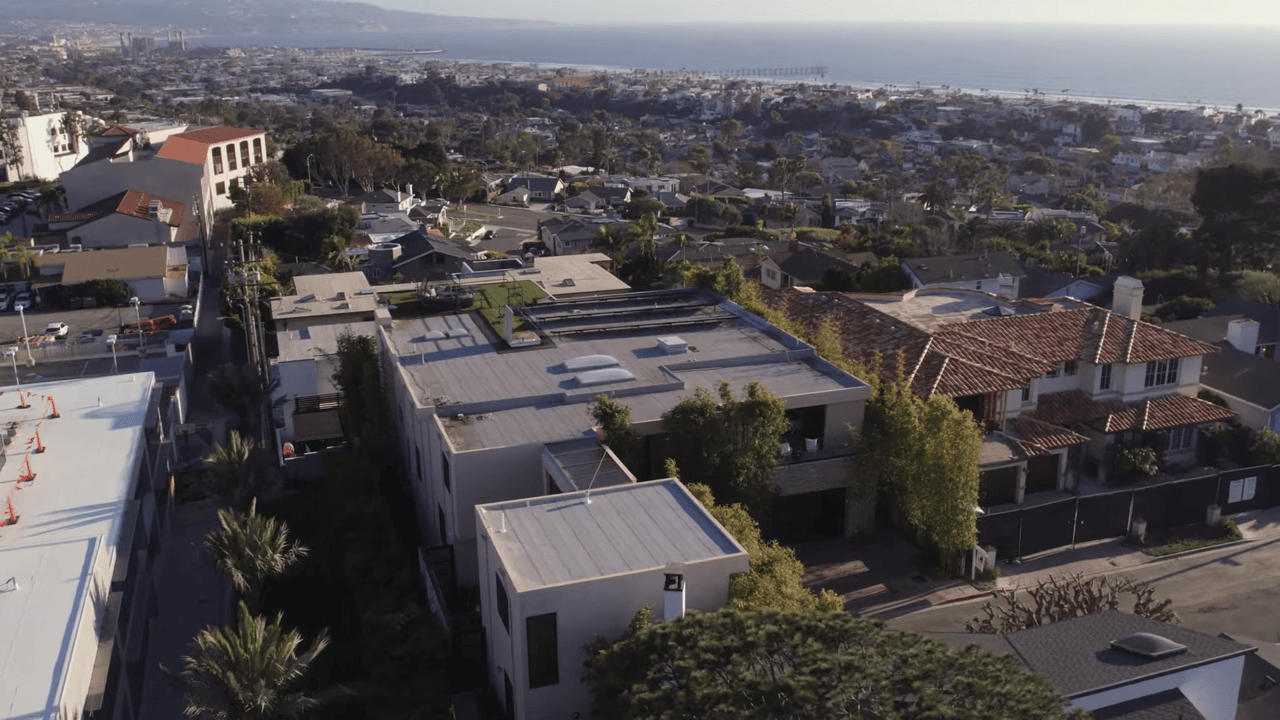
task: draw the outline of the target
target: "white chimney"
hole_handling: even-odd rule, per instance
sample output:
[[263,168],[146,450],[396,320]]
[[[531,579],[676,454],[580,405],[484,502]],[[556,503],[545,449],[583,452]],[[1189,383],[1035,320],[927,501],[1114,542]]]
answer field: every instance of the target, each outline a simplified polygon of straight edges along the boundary
[[1229,322],[1227,329],[1226,341],[1238,350],[1251,354],[1255,354],[1257,349],[1260,323],[1247,317]]
[[998,277],[998,290],[997,295],[999,298],[1012,300],[1016,298],[1016,284],[1012,276],[1006,273],[1001,273]]
[[1141,280],[1126,276],[1120,276],[1115,282],[1113,292],[1112,312],[1137,321],[1141,318],[1144,289]]
[[682,565],[678,563],[668,564],[664,578],[664,622],[670,622],[682,618],[685,613],[685,583]]

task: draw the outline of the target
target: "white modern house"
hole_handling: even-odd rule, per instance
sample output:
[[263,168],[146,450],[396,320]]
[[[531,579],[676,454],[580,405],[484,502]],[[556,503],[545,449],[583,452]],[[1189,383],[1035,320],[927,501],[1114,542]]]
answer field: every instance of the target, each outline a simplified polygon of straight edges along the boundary
[[147,626],[155,611],[154,575],[167,514],[152,486],[155,459],[147,452],[146,429],[154,378],[151,372],[25,386],[26,409],[18,407],[19,392],[6,386],[0,405],[3,453],[0,457],[0,667],[0,717],[12,719],[106,717],[130,720],[143,717],[143,676],[152,665],[147,657]]
[[[476,506],[555,493],[551,470],[564,441],[598,442],[588,402],[605,393],[630,406],[632,423],[642,438],[645,468],[637,476],[662,477],[666,436],[660,416],[700,387],[713,390],[726,380],[741,396],[743,386],[755,380],[784,401],[791,428],[785,436],[775,476],[780,497],[776,518],[792,517],[829,535],[852,534],[861,522],[852,455],[853,434],[861,427],[869,386],[817,356],[810,346],[721,297],[697,289],[628,294],[526,305],[518,314],[527,330],[493,329],[477,312],[378,321],[378,343],[387,388],[426,548],[452,547],[458,586],[471,589],[480,584],[473,510]],[[614,475],[609,482],[630,483],[626,476]]]
[[[14,162],[12,158],[6,159],[0,150],[0,181],[12,182],[25,179],[56,180],[60,173],[71,168],[89,153],[88,144],[74,133],[68,134],[65,119],[66,113],[60,112],[37,114],[33,115],[24,111],[19,116],[0,119],[14,127],[21,154],[21,162]],[[70,111],[79,117],[80,111]]]
[[748,570],[748,554],[688,491],[678,479],[665,479],[479,506],[475,510],[475,529],[478,545],[482,621],[485,629],[489,678],[509,717],[519,720],[538,718],[590,718],[590,696],[584,676],[587,646],[597,637],[618,638],[639,609],[652,605],[656,619],[675,620],[687,609],[712,612],[726,604],[731,575]]

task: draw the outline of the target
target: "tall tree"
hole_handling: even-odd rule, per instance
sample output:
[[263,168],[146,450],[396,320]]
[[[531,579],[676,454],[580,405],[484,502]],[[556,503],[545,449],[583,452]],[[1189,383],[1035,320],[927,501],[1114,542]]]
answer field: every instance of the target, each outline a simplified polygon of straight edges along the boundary
[[[878,485],[899,504],[907,521],[948,560],[974,545],[977,539],[975,509],[979,502],[978,454],[984,434],[969,412],[960,410],[951,398],[935,394],[924,400],[915,394],[907,383],[899,360],[896,379],[874,383],[873,394],[867,405],[863,433],[866,452],[859,468],[876,476]],[[872,368],[871,375],[879,375],[879,368]]]
[[713,718],[723,720],[766,718],[856,718],[868,720],[905,720],[909,718],[1062,720],[1067,701],[1042,678],[1023,670],[1012,658],[985,653],[972,646],[961,651],[916,634],[886,631],[880,623],[837,612],[722,611],[692,614],[673,622],[652,623],[643,611],[616,643],[601,639],[590,648],[587,664],[594,716],[622,720],[648,718]]
[[1246,164],[1233,164],[1220,167],[1204,168],[1199,171],[1191,201],[1203,220],[1194,237],[1203,246],[1207,260],[1220,271],[1220,279],[1234,269],[1263,269],[1272,263],[1280,249],[1280,168],[1263,168]]
[[643,479],[649,475],[639,465],[641,456],[638,436],[631,424],[629,406],[621,403],[605,394],[601,394],[590,402],[589,411],[594,422],[604,432],[604,441],[612,451],[635,476]]
[[258,514],[254,497],[246,513],[230,507],[218,510],[218,529],[208,534],[204,541],[216,568],[236,591],[249,607],[257,609],[265,581],[286,572],[308,554],[309,548],[291,539],[287,523]]
[[338,369],[333,378],[343,397],[340,414],[347,437],[352,438],[358,450],[370,458],[383,458],[389,405],[381,385],[376,341],[373,336],[344,334],[338,338]]
[[716,395],[701,387],[663,414],[671,457],[690,480],[707,484],[716,495],[731,503],[742,503],[757,520],[766,516],[774,494],[774,469],[777,463],[780,439],[789,427],[782,400],[754,380],[745,386],[746,396],[738,400],[729,382],[721,382]]
[[243,436],[237,430],[231,430],[228,443],[216,445],[211,453],[204,458],[205,474],[197,483],[196,490],[205,497],[221,500],[234,508],[247,508],[256,497],[270,489],[274,480],[268,468],[264,449],[253,439]]
[[295,630],[284,630],[280,614],[273,620],[253,615],[244,602],[237,605],[237,621],[232,628],[208,628],[197,634],[179,672],[166,671],[185,693],[186,716],[219,720],[270,720],[281,717],[294,717],[319,705],[324,697],[291,690],[305,678],[317,657],[329,644],[327,632],[322,631],[312,643],[304,648],[302,636]]

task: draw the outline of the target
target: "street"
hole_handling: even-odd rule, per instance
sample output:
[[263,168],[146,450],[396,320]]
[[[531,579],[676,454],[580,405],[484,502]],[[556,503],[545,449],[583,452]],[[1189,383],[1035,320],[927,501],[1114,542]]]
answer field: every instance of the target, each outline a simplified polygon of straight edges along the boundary
[[[1138,580],[1153,583],[1156,588],[1155,599],[1171,598],[1173,608],[1187,626],[1211,634],[1225,632],[1242,634],[1267,642],[1275,642],[1280,624],[1280,605],[1277,601],[1277,589],[1280,585],[1280,538],[1272,538],[1140,565],[1126,574]],[[889,627],[902,630],[923,631],[963,631],[965,621],[980,615],[980,608],[987,599],[938,606],[889,620]]]

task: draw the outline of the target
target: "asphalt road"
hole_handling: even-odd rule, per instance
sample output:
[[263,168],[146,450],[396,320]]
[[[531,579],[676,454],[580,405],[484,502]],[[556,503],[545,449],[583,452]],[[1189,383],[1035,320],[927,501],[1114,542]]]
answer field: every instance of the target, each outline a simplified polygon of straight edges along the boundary
[[537,241],[537,225],[539,220],[544,220],[561,214],[507,206],[467,204],[465,212],[450,207],[449,216],[460,220],[472,220],[495,232],[495,237],[488,240],[481,240],[478,247],[483,250],[493,250],[505,253],[521,250],[524,243]]
[[[1226,632],[1243,634],[1265,642],[1276,642],[1280,628],[1280,603],[1277,599],[1277,591],[1280,587],[1280,538],[1258,541],[1142,565],[1129,575],[1140,581],[1149,581],[1155,586],[1157,598],[1168,597],[1186,626],[1211,634]],[[977,617],[984,600],[936,607],[889,620],[887,625],[897,629],[919,631],[964,631],[964,621]]]

